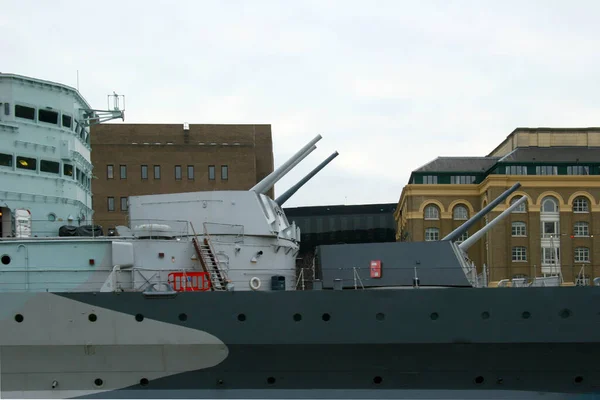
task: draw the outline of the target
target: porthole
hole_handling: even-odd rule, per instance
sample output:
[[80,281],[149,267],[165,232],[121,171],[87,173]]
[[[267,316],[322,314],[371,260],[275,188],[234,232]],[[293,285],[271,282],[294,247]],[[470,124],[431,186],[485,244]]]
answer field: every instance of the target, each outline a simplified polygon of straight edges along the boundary
[[302,315],[298,313],[294,314],[293,317],[294,321],[298,322],[302,320]]
[[2,264],[6,265],[10,264],[11,260],[11,258],[10,256],[5,254],[6,255],[2,255],[2,258],[1,256],[0,260],[2,263]]
[[140,385],[143,386],[147,386],[149,384],[149,380],[147,378],[144,378],[140,379]]
[[436,312],[434,312],[430,314],[430,319],[433,320],[437,320],[439,318],[439,314]]
[[530,312],[526,311],[525,310],[522,314],[522,318],[525,319],[529,319],[531,316]]
[[382,379],[383,380],[381,376],[376,376],[373,378],[373,382],[376,384],[378,384],[382,383]]
[[24,318],[22,314],[16,314],[14,318],[17,323],[19,323],[23,322]]
[[52,222],[56,221],[56,214],[52,213],[49,213],[48,216],[48,221]]
[[273,377],[268,377],[267,379],[267,383],[270,384],[274,384],[276,381],[277,380]]
[[183,313],[182,313],[180,314],[179,315],[179,320],[182,321],[187,321],[187,314]]
[[144,320],[144,316],[143,315],[138,313],[135,317],[136,321],[140,322]]
[[574,382],[577,384],[579,384],[583,382],[583,377],[581,376],[577,376],[574,378]]
[[97,387],[102,387],[103,385],[103,380],[99,378],[96,378],[94,381],[94,385]]
[[569,318],[571,315],[571,311],[568,309],[563,309],[562,311],[561,309],[560,316],[563,318]]
[[245,314],[241,313],[243,314],[238,314],[237,319],[239,320],[237,321],[243,322],[247,319],[246,318]]
[[381,321],[385,320],[385,314],[383,313],[377,313],[376,316],[376,320]]
[[329,313],[324,313],[322,316],[322,320],[327,322],[328,321],[332,318],[331,317]]
[[484,381],[484,377],[482,376],[477,376],[474,380],[475,383],[478,384],[482,384]]
[[93,314],[93,313],[89,315],[88,318],[90,322],[94,322],[98,319],[97,318],[96,314]]
[[485,311],[486,312],[482,312],[481,317],[483,319],[489,319],[490,317],[490,316],[489,312]]

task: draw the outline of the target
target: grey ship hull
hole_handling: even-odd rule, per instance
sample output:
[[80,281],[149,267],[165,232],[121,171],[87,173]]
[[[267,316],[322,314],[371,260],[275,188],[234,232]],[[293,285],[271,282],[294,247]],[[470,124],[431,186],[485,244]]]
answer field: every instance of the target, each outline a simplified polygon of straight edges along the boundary
[[[600,304],[600,292],[594,287],[555,288],[491,289],[455,288],[391,290],[183,293],[173,297],[149,298],[140,293],[0,294],[2,334],[1,364],[3,396],[14,397],[187,398],[403,398],[435,397],[432,390],[439,390],[441,398],[457,397],[514,397],[517,390],[530,396],[540,392],[575,395],[594,393],[600,384],[600,316],[595,304]],[[30,326],[38,326],[42,319],[48,331],[28,332]],[[23,314],[23,323],[15,322],[14,314]],[[93,384],[97,378],[104,380],[100,388]],[[88,317],[92,313],[97,316],[93,323]],[[158,357],[150,357],[159,348]],[[17,362],[24,358],[31,362]]]

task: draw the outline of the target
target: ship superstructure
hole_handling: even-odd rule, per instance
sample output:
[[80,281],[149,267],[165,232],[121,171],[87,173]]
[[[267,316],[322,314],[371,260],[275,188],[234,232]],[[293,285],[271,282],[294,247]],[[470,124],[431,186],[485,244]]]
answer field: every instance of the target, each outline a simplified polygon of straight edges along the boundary
[[91,184],[93,177],[93,167],[90,161],[90,124],[124,116],[122,110],[102,111],[93,109],[76,89],[57,83],[11,74],[0,74],[0,171],[2,182],[0,189],[1,237],[57,236],[59,226],[89,224],[92,217],[92,199]]

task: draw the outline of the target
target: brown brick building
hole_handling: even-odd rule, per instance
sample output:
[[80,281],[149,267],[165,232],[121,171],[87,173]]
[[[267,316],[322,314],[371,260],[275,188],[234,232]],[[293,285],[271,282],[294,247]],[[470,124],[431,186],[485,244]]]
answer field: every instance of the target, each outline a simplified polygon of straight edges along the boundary
[[[404,187],[395,215],[397,226],[397,240],[410,241],[439,240],[515,183],[520,182],[522,187],[488,215],[488,221],[496,217],[520,196],[527,196],[526,203],[497,225],[467,252],[478,267],[486,265],[490,282],[519,277],[531,278],[537,276],[561,275],[565,282],[588,285],[594,277],[600,276],[600,128],[564,129],[541,128],[537,129],[517,128],[495,149],[486,157],[440,157],[412,172],[409,183]],[[483,221],[468,234],[482,228]]]
[[[92,162],[94,166],[93,195],[94,222],[108,228],[118,225],[127,225],[127,196],[134,195],[158,194],[212,190],[247,190],[273,171],[274,166],[271,129],[271,125],[139,124],[98,124],[91,129]],[[273,188],[268,195],[274,196]]]

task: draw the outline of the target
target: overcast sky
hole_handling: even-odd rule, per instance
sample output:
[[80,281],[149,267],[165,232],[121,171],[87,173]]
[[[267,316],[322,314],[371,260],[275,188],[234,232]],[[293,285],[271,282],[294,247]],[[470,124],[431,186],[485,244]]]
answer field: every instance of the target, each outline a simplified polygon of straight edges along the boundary
[[103,108],[111,91],[126,94],[127,123],[271,123],[276,167],[317,134],[323,134],[317,149],[275,187],[278,195],[336,150],[341,154],[288,202],[287,206],[397,202],[411,171],[440,155],[485,156],[516,127],[577,127],[600,126],[600,43],[600,1],[306,1],[60,1],[4,1],[0,7],[0,70],[75,85],[79,69],[80,91],[94,107]]

